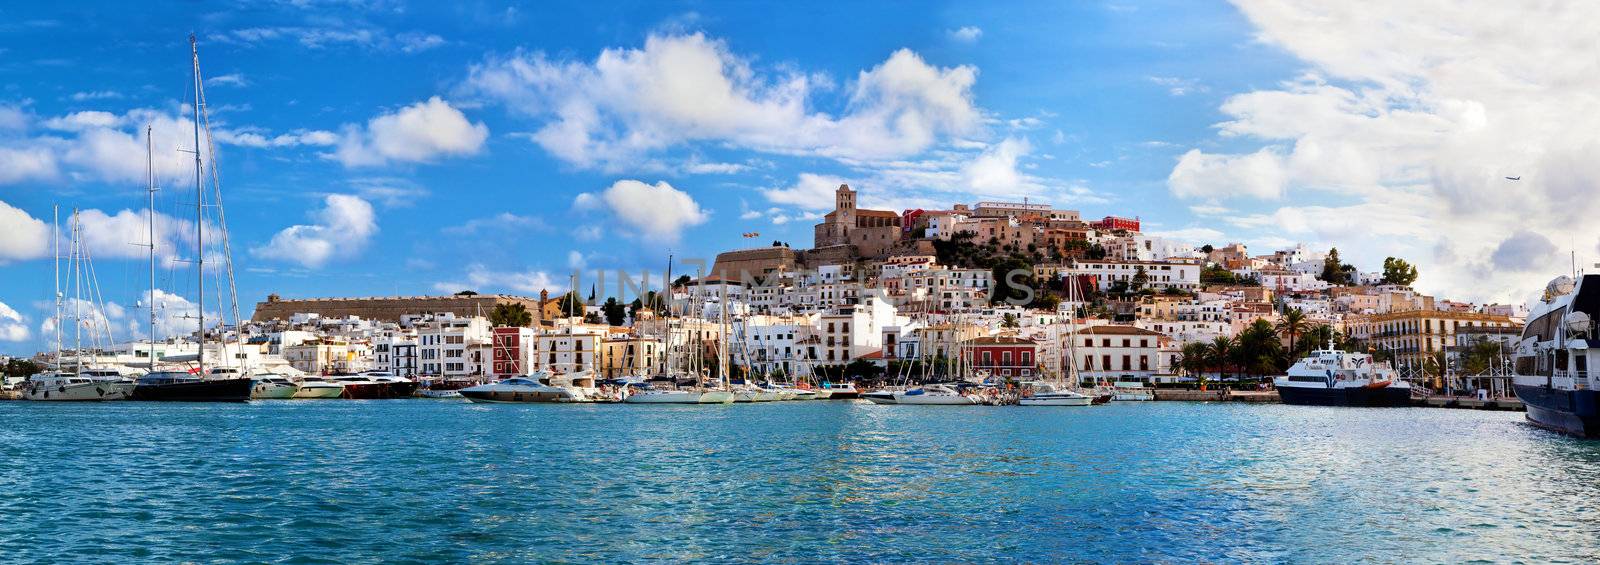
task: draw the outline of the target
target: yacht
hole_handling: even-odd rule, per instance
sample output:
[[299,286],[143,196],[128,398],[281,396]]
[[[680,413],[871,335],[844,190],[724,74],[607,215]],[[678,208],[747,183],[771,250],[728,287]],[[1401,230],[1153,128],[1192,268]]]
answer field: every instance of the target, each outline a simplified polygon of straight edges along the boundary
[[226,402],[247,402],[251,397],[254,384],[253,380],[247,377],[211,379],[185,371],[153,371],[138,379],[131,395],[132,400],[153,401]]
[[320,399],[343,398],[345,387],[343,383],[328,380],[314,376],[308,376],[300,379],[298,383],[298,388],[291,398],[296,399]]
[[1549,283],[1540,302],[1530,312],[1522,335],[1513,352],[1513,388],[1526,407],[1526,420],[1537,426],[1584,438],[1600,438],[1600,379],[1587,367],[1600,359],[1600,336],[1596,333],[1595,320],[1600,311],[1600,275],[1582,275],[1578,279],[1562,276]]
[[386,387],[386,398],[405,398],[413,396],[419,386],[418,382],[387,371],[367,371],[360,374],[371,380],[383,383]]
[[1020,406],[1090,406],[1094,398],[1053,383],[1041,381],[1027,384],[1017,402]]
[[955,387],[943,384],[934,384],[911,389],[903,392],[894,393],[894,404],[911,405],[975,405],[980,403],[978,398],[964,394]]
[[[645,388],[630,392],[623,402],[628,403],[655,403],[678,404],[700,404],[704,393],[699,391],[683,389],[667,389]],[[729,393],[728,402],[733,402],[733,395]]]
[[57,372],[32,376],[21,386],[22,398],[26,400],[41,401],[100,401],[125,399],[133,388],[119,376],[115,381],[92,377],[86,371],[81,373]]
[[542,382],[537,372],[536,376],[507,378],[498,382],[470,387],[459,390],[460,395],[473,402],[484,403],[561,402],[585,402],[590,400],[581,389],[571,386],[561,386]]
[[1136,382],[1116,381],[1108,391],[1113,400],[1122,402],[1133,401],[1154,401],[1154,395],[1152,391],[1142,383]]
[[258,376],[251,394],[251,399],[285,399],[294,398],[299,391],[301,386],[283,375],[271,374],[264,374]]
[[1290,367],[1286,375],[1274,378],[1274,384],[1284,404],[1297,405],[1386,407],[1411,405],[1411,385],[1399,379],[1397,373],[1386,363],[1375,362],[1369,354],[1347,352],[1334,348],[1330,342],[1325,349],[1313,351]]
[[[387,399],[409,397],[411,392],[415,390],[416,383],[410,381],[408,390],[405,383],[394,383],[384,375],[354,374],[344,375],[333,375],[327,378],[332,381],[343,385],[343,391],[342,398],[351,399]],[[397,397],[396,392],[404,389],[404,394]]]
[[824,382],[817,391],[817,399],[841,399],[846,400],[860,398],[861,394],[853,383],[838,383]]
[[859,394],[859,398],[865,399],[875,404],[896,404],[896,394],[904,391],[900,390],[886,388]]

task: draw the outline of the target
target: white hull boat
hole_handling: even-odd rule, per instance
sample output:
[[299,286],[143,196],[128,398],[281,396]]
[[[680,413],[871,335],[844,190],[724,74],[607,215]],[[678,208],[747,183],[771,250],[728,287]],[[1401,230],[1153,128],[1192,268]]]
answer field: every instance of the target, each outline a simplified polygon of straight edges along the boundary
[[897,391],[881,390],[879,391],[874,391],[861,394],[860,397],[865,399],[875,404],[897,404],[896,396]]
[[695,404],[701,404],[701,397],[706,393],[684,390],[643,390],[635,392],[626,397],[623,402],[632,403]]
[[555,403],[588,402],[588,397],[580,390],[573,387],[546,385],[534,379],[522,377],[514,377],[494,383],[465,388],[455,392],[473,402],[482,403],[523,403],[540,402]]
[[1090,406],[1094,398],[1078,392],[1063,388],[1058,388],[1052,383],[1032,383],[1029,387],[1018,400],[1018,404],[1022,406]]
[[128,398],[135,383],[121,380],[98,379],[66,374],[57,374],[26,382],[22,387],[23,399],[33,401],[97,401],[120,400]]
[[735,393],[727,391],[708,391],[701,394],[698,404],[725,404],[735,402]]
[[344,385],[340,383],[320,380],[305,379],[300,382],[300,388],[290,397],[296,399],[326,399],[343,398]]
[[296,396],[301,387],[297,384],[284,377],[272,375],[264,375],[257,378],[252,389],[251,399],[290,399]]
[[961,394],[954,389],[943,385],[931,385],[894,394],[895,404],[906,405],[942,405],[965,406],[976,405],[981,402],[978,398]]

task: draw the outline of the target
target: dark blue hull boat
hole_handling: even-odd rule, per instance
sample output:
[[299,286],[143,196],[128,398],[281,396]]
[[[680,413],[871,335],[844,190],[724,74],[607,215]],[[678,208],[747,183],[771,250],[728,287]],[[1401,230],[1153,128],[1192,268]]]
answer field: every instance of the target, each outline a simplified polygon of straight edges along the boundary
[[1590,390],[1567,390],[1538,386],[1514,384],[1515,392],[1525,405],[1529,422],[1544,428],[1584,438],[1600,438],[1600,391]]

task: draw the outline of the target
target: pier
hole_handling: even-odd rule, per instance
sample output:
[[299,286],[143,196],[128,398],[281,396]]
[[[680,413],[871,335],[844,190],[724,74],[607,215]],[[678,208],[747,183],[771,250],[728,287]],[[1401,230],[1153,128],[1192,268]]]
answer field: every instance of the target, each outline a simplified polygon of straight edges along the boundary
[[1280,403],[1281,399],[1276,391],[1241,391],[1219,390],[1206,391],[1196,390],[1172,390],[1156,389],[1154,393],[1156,401],[1182,401],[1215,402],[1223,401],[1261,403]]
[[1486,400],[1473,396],[1430,396],[1414,400],[1414,405],[1426,407],[1510,411],[1525,411],[1526,409],[1522,401],[1514,397],[1492,397]]

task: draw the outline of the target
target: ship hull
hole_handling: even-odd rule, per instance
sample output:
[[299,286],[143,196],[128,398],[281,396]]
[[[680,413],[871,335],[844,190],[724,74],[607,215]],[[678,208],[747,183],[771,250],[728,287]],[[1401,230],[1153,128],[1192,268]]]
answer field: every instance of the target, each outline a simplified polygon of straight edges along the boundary
[[234,379],[205,380],[186,382],[135,386],[130,397],[134,400],[149,401],[225,402],[244,402],[250,400],[254,382],[249,378]]
[[1526,408],[1526,417],[1530,423],[1547,429],[1585,438],[1600,438],[1600,391],[1590,390],[1566,390],[1535,386],[1515,384],[1514,389]]
[[1411,405],[1411,395],[1409,388],[1387,387],[1378,388],[1358,387],[1334,388],[1292,387],[1280,386],[1277,390],[1283,403],[1291,405],[1371,407],[1402,407]]

